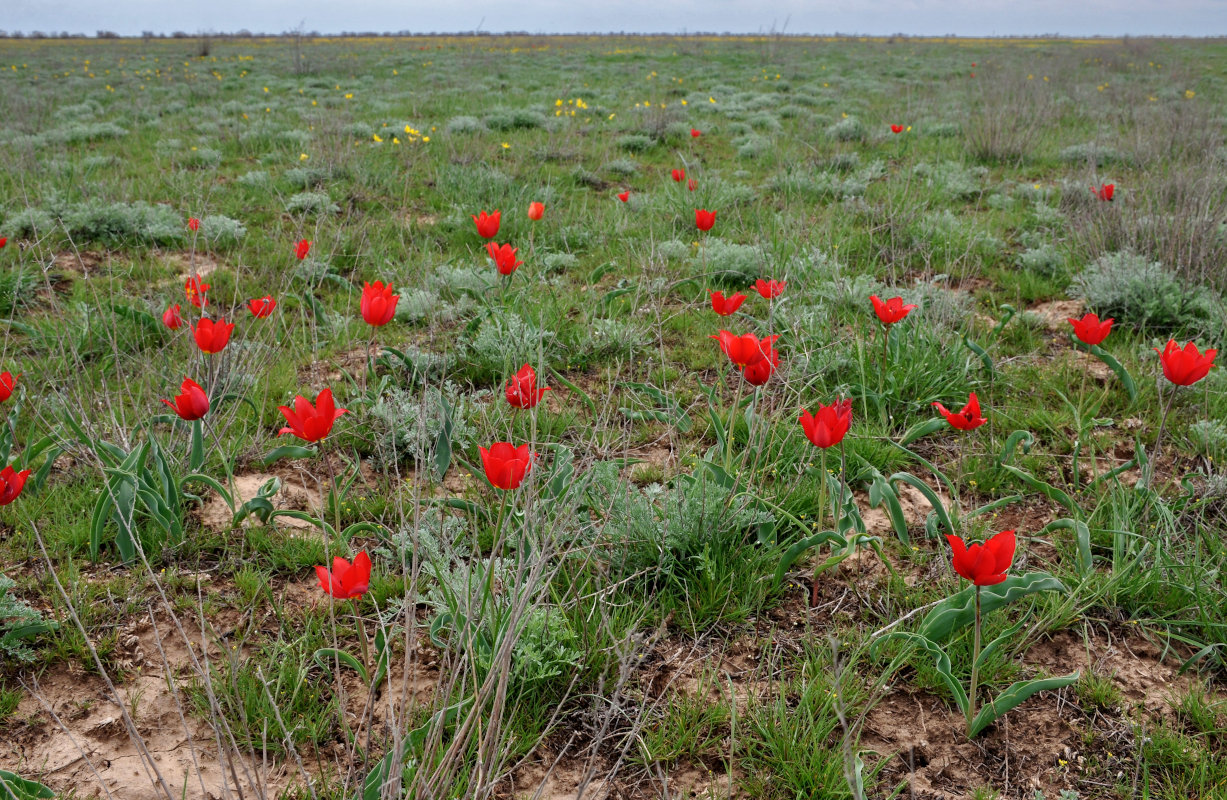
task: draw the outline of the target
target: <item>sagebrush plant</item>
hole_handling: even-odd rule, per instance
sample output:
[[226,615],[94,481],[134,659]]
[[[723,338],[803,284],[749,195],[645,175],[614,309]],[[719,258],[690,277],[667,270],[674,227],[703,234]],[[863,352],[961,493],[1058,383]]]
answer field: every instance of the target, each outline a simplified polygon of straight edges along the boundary
[[[23,631],[1,677],[0,780],[19,774],[69,794],[298,798],[500,797],[538,792],[846,797],[1009,792],[1077,780],[1087,796],[1215,797],[1225,774],[1214,685],[1223,666],[1227,381],[1216,359],[1223,328],[1222,44],[1214,41],[825,39],[806,37],[315,37],[300,31],[277,38],[3,40],[0,112],[0,570],[18,583],[0,593],[0,644]],[[1181,694],[1168,714],[1158,694],[1128,681],[1164,668],[1199,674],[1207,689]],[[974,555],[1005,529],[1017,529],[1011,569],[983,574]],[[891,721],[920,707],[927,735],[923,756]],[[1052,737],[1018,736],[1056,714]]]

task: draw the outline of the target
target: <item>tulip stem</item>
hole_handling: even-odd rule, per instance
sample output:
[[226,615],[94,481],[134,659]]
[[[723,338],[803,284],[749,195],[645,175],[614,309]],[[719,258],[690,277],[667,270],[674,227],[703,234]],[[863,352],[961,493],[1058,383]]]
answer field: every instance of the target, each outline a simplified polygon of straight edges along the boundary
[[975,717],[979,672],[979,661],[981,650],[981,586],[976,585],[974,596],[975,617],[973,639],[973,659],[966,717],[968,734],[970,736],[972,723]]
[[[823,530],[825,515],[828,489],[827,456],[827,448],[823,447],[820,451],[820,489],[817,526],[819,531]],[[821,560],[815,566],[811,590],[811,608],[817,607],[818,591],[818,577],[821,567]]]
[[879,408],[884,408],[885,404],[883,398],[885,387],[885,377],[888,366],[889,354],[889,342],[890,326],[883,324],[882,331],[883,345],[879,385]]
[[[1157,436],[1153,454],[1150,460],[1151,470],[1153,476],[1153,462],[1159,458],[1161,446],[1165,430],[1167,418],[1176,395],[1176,390],[1174,386],[1169,392],[1169,397],[1164,407],[1159,430]],[[1162,393],[1162,387],[1160,387],[1160,396]]]
[[732,455],[735,432],[735,422],[744,386],[744,372],[739,372],[737,387],[733,403],[730,410],[727,427],[725,462],[726,469],[732,469]]
[[352,600],[363,664],[369,671],[372,667],[370,657],[368,640],[364,620],[359,608],[360,597],[356,597]]

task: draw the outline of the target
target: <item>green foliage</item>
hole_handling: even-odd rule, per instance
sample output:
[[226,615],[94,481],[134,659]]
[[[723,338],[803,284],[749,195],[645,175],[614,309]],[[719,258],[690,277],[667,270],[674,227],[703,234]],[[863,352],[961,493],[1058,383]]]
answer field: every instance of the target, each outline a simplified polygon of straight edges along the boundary
[[32,662],[35,658],[35,652],[28,641],[41,634],[55,630],[59,626],[53,621],[45,620],[40,612],[10,592],[17,583],[0,573],[0,658],[7,658],[22,662]]

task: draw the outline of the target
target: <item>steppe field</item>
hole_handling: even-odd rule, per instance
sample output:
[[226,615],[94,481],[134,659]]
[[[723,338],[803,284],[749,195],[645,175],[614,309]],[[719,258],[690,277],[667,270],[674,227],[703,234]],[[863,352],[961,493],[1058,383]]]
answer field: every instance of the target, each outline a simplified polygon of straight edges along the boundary
[[1219,40],[738,37],[188,37],[161,39],[0,39],[0,788],[0,799],[271,800],[761,798],[768,800],[1211,800],[1227,793],[1227,376],[1215,353],[1227,339],[1227,46]]

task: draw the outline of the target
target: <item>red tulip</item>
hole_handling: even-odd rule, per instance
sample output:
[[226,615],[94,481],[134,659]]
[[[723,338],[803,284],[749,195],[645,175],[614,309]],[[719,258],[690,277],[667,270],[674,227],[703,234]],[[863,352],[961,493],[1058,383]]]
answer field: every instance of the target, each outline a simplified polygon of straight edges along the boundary
[[206,293],[212,286],[204,282],[199,274],[195,274],[185,282],[185,294],[188,301],[194,306],[198,308],[203,308],[207,303]]
[[512,376],[505,388],[505,395],[508,402],[512,407],[524,409],[535,407],[543,397],[545,391],[551,390],[549,386],[538,388],[536,371],[528,364],[524,364],[522,368]]
[[891,133],[898,134],[904,131],[904,126],[897,124],[891,124],[890,127]]
[[254,317],[262,319],[269,317],[274,310],[277,304],[276,300],[269,295],[267,295],[262,298],[253,299],[249,300],[247,306]]
[[530,220],[537,221],[543,218],[545,208],[544,204],[540,202],[530,202],[528,209],[528,216]]
[[279,406],[279,410],[285,416],[288,426],[280,429],[279,435],[290,433],[308,442],[318,442],[329,434],[336,420],[348,410],[335,408],[334,400],[330,388],[325,388],[318,395],[314,406],[301,395],[295,397],[293,410],[286,406]]
[[518,248],[512,248],[509,242],[500,246],[490,241],[486,246],[489,256],[495,262],[498,272],[503,275],[511,275],[523,262],[516,258]]
[[799,421],[807,438],[815,445],[821,448],[829,448],[840,443],[848,432],[852,419],[852,402],[850,398],[837,401],[830,405],[819,405],[817,412],[811,415],[809,411],[803,409]]
[[722,291],[710,292],[712,307],[713,311],[719,315],[724,316],[730,315],[737,311],[746,298],[746,295],[738,293],[726,298]]
[[1103,201],[1112,201],[1114,193],[1114,184],[1104,184],[1098,187],[1092,185],[1090,189],[1094,195]]
[[342,557],[335,557],[331,571],[324,566],[315,567],[322,589],[333,598],[343,600],[357,598],[366,593],[369,588],[372,566],[369,556],[363,550],[354,559],[352,564]]
[[387,324],[394,316],[400,295],[393,295],[390,283],[385,285],[380,280],[373,283],[365,282],[360,304],[360,313],[365,322],[372,326],[379,327]]
[[754,333],[746,333],[740,337],[722,329],[718,335],[713,335],[709,337],[717,340],[721,349],[728,357],[732,363],[740,367],[745,367],[755,363],[767,357],[779,335],[773,335],[760,340]]
[[8,401],[16,387],[18,379],[21,373],[15,376],[10,371],[6,371],[0,374],[0,402]]
[[617,197],[620,201],[625,203],[629,200],[630,192],[629,190],[623,192],[618,194]]
[[688,190],[692,192],[697,189],[697,180],[691,177],[688,181],[687,186]]
[[194,232],[199,230],[200,225],[200,221],[198,218],[190,217],[187,221],[187,226],[190,230]]
[[911,311],[919,306],[913,304],[904,305],[901,296],[882,301],[876,294],[870,298],[877,316],[884,325],[892,325],[904,319]]
[[705,232],[710,230],[714,224],[716,215],[716,211],[708,211],[704,209],[695,209],[695,222],[698,229]]
[[744,367],[742,371],[743,376],[749,384],[756,387],[764,385],[778,367],[780,361],[778,352],[773,347],[768,347],[762,359]]
[[759,294],[766,299],[772,299],[781,295],[786,287],[786,282],[777,281],[773,279],[768,280],[758,279],[755,284],[754,287]]
[[477,232],[482,238],[491,239],[495,237],[498,233],[500,225],[501,212],[496,209],[493,213],[488,215],[483,209],[478,216],[471,215],[476,227]]
[[1006,530],[993,536],[983,543],[974,543],[967,547],[960,536],[948,534],[946,537],[952,549],[952,565],[957,574],[979,586],[987,586],[999,584],[1005,580],[1016,551],[1016,539],[1014,530]]
[[1203,354],[1193,342],[1188,342],[1183,349],[1173,340],[1169,341],[1162,352],[1154,348],[1159,353],[1164,376],[1172,383],[1181,386],[1189,386],[1206,377],[1213,366],[1214,359],[1218,351],[1214,349],[1207,349]]
[[168,307],[162,316],[163,325],[172,330],[177,330],[182,326],[183,322],[180,312],[181,307],[180,304],[175,304]]
[[1079,320],[1068,318],[1067,320],[1073,327],[1074,334],[1079,340],[1088,345],[1098,345],[1108,336],[1114,319],[1110,318],[1101,321],[1095,313],[1087,313]]
[[690,131],[692,138],[697,138],[701,136],[701,132],[693,127]]
[[27,469],[16,473],[10,465],[0,470],[0,506],[8,505],[16,499],[21,493],[31,470]]
[[220,319],[216,322],[206,318],[199,321],[195,328],[191,329],[197,345],[202,352],[211,354],[221,352],[227,345],[235,325]]
[[495,442],[489,449],[478,447],[487,479],[495,487],[504,490],[511,490],[520,486],[532,465],[532,456],[527,443],[518,447],[506,442]]
[[7,237],[0,237],[0,249],[2,249],[6,246],[7,242]]
[[164,399],[160,400],[173,410],[182,420],[189,421],[201,419],[208,411],[210,407],[209,398],[201,386],[186,376],[181,386],[181,393],[175,397],[173,404],[170,400]]
[[976,395],[973,391],[969,396],[968,403],[957,413],[948,411],[939,401],[932,404],[946,419],[953,428],[960,430],[973,430],[988,421],[980,415],[980,405]]
[[679,183],[685,179],[685,169],[673,169],[671,174],[673,181]]
[[296,243],[295,250],[296,258],[301,261],[307,257],[311,247],[311,243],[305,239],[301,239]]

